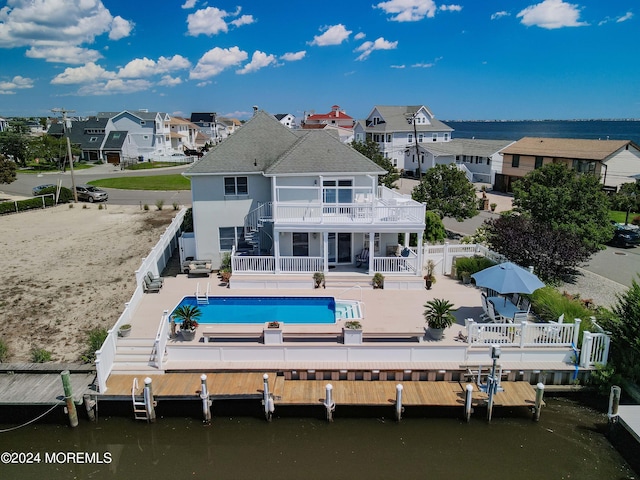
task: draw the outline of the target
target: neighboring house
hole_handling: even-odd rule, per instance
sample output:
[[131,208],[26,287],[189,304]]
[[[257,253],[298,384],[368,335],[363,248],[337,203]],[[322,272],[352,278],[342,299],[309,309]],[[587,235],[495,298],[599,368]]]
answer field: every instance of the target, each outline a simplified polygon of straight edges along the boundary
[[197,125],[183,118],[177,117],[171,117],[170,122],[170,130],[171,146],[174,151],[181,154],[185,149],[196,150],[196,137],[199,130]]
[[523,177],[531,171],[549,163],[564,163],[574,170],[584,173],[592,173],[598,176],[606,189],[616,191],[621,184],[635,181],[634,175],[640,173],[640,147],[630,140],[595,140],[552,138],[525,137],[503,150],[503,167],[501,175],[496,175],[495,189],[503,191],[511,191],[513,181]]
[[[190,117],[190,121],[198,127],[200,134],[206,138],[202,146],[209,142],[216,144],[220,142],[223,137],[221,131],[226,128],[223,124],[218,122],[217,113],[215,112],[193,112]],[[198,142],[202,142],[202,137],[200,137]]]
[[302,129],[322,129],[327,126],[340,127],[350,129],[352,129],[354,125],[354,119],[345,113],[345,111],[340,109],[339,105],[333,105],[329,113],[323,114],[306,114],[302,124]]
[[502,173],[503,158],[500,151],[515,142],[508,140],[460,139],[453,139],[448,142],[427,143],[423,147],[427,154],[426,161],[427,169],[439,164],[456,164],[464,171],[471,182],[494,184],[496,174]]
[[9,122],[5,119],[4,118],[0,118],[0,132],[2,132],[7,131],[9,126]]
[[[361,263],[363,272],[373,273],[422,275],[422,233],[425,227],[425,207],[409,197],[378,185],[378,176],[386,172],[359,152],[340,142],[336,135],[320,130],[290,130],[264,111],[259,111],[234,135],[214,148],[184,173],[191,181],[196,258],[212,259],[215,269],[220,265],[223,254],[231,252],[233,275],[268,273],[312,273],[318,271],[330,274],[329,269],[342,266],[354,268]],[[401,232],[408,243],[411,232],[418,237],[418,248],[407,248],[401,256],[395,256]],[[370,255],[360,255],[365,248]]]
[[99,117],[108,118],[106,132],[117,131],[128,131],[127,148],[131,158],[142,157],[146,160],[171,155],[172,151],[171,142],[170,115],[160,112],[150,112],[146,110],[132,111],[126,110],[118,113],[108,112],[102,112],[98,114]]
[[110,131],[107,135],[103,144],[103,156],[108,164],[118,165],[125,159],[131,159],[135,158],[135,152],[131,151],[130,148],[131,144],[127,140],[128,136],[128,132],[124,131]]
[[276,114],[274,115],[277,120],[285,126],[289,128],[295,129],[297,127],[296,122],[296,118],[295,116],[291,114],[286,113],[284,114]]
[[[80,120],[72,121],[68,133],[70,142],[81,150],[80,160],[91,162],[104,162],[102,151],[103,143],[106,137],[106,126],[108,122],[108,118],[98,117],[90,117],[84,120]],[[65,136],[65,130],[62,122],[59,122],[50,124],[48,134],[59,138]]]
[[432,112],[424,105],[416,106],[375,106],[365,120],[358,121],[354,127],[354,140],[358,142],[364,142],[372,140],[378,143],[380,151],[384,157],[388,158],[397,169],[419,177],[418,166],[422,173],[431,167],[427,164],[427,152],[423,147],[428,143],[450,142],[453,129],[435,118]]

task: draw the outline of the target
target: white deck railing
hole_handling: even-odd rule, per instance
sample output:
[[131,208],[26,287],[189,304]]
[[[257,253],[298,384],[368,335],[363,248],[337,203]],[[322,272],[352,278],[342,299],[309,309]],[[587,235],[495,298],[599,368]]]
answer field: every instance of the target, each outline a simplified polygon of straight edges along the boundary
[[169,337],[169,322],[168,318],[169,314],[168,310],[165,310],[161,318],[154,343],[152,354],[152,363],[156,368],[161,369],[163,368],[163,362],[166,351],[166,347]]
[[281,272],[302,273],[324,271],[324,262],[322,257],[305,257],[281,256],[279,259],[279,269]]
[[414,202],[392,205],[378,200],[375,205],[364,203],[320,204],[296,204],[278,203],[273,206],[273,218],[276,223],[284,223],[314,225],[341,224],[377,224],[386,225],[391,224],[424,223],[425,206]]
[[231,259],[232,263],[232,272],[237,273],[273,273],[275,270],[275,257],[271,256],[242,256],[232,255]]
[[556,346],[575,346],[578,340],[580,321],[573,324],[543,323],[535,323],[523,322],[519,324],[496,324],[490,323],[482,324],[470,321],[467,327],[467,340],[470,345],[478,345],[497,344],[505,346],[523,347]]
[[608,358],[610,343],[610,336],[605,333],[600,333],[584,332],[580,358],[580,367],[590,367],[599,364],[606,365]]
[[373,268],[374,272],[389,273],[414,274],[418,269],[418,257],[412,254],[408,257],[374,257],[373,262]]

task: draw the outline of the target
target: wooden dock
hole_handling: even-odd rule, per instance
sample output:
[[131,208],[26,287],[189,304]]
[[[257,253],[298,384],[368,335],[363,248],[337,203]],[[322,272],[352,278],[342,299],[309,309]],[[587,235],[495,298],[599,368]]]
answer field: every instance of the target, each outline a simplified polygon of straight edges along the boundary
[[[285,380],[285,377],[269,373],[269,388],[274,397],[275,405],[289,406],[298,405],[321,405],[325,397],[325,388],[328,382],[333,385],[333,400],[338,405],[383,406],[395,404],[397,382],[393,381],[307,380]],[[458,382],[432,381],[403,381],[403,406],[437,406],[452,407],[464,405],[465,385]],[[262,398],[263,390],[263,373],[207,373],[207,386],[212,400]],[[151,375],[154,395],[158,398],[185,399],[199,399],[201,383],[200,374],[190,373],[169,373],[162,375]],[[515,407],[533,407],[535,400],[535,388],[526,382],[502,382],[503,391],[497,393],[494,400],[494,406]],[[107,384],[107,390],[102,397],[106,399],[130,398],[133,379],[136,375],[110,375]],[[474,385],[473,403],[476,407],[485,404],[487,396]],[[138,383],[141,388],[144,384],[144,376],[138,375]]]
[[64,403],[64,391],[60,372],[64,370],[70,370],[70,377],[74,400],[77,405],[83,401],[83,395],[89,393],[96,394],[93,386],[95,375],[94,367],[86,365],[25,364],[3,364],[0,374],[0,405],[54,405],[58,403]]
[[640,405],[620,405],[618,411],[620,424],[624,426],[635,439],[640,442]]

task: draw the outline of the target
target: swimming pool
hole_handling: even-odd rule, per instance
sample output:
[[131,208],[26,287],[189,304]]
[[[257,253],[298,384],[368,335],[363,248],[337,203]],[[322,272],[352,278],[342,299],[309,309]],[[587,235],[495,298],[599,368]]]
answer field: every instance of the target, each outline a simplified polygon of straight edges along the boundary
[[204,324],[260,324],[273,321],[283,322],[287,324],[334,324],[339,319],[350,319],[361,318],[361,311],[359,302],[338,300],[332,297],[232,297],[228,296],[218,297],[208,297],[207,303],[200,303],[195,296],[188,296],[183,298],[177,307],[183,305],[197,305],[200,309],[202,314],[198,322]]

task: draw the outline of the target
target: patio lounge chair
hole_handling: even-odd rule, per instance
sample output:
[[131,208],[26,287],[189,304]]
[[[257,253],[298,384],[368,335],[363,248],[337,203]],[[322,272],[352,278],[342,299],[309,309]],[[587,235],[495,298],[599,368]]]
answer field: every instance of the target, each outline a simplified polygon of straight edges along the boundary
[[369,250],[368,248],[364,248],[358,255],[356,258],[356,267],[359,267],[364,264],[368,266],[369,258]]
[[152,273],[151,271],[148,271],[146,275],[146,276],[151,283],[156,283],[162,286],[163,284],[164,279],[160,277],[155,277]]
[[157,283],[150,282],[146,275],[145,275],[143,279],[143,291],[146,293],[156,293],[160,291],[161,285]]

